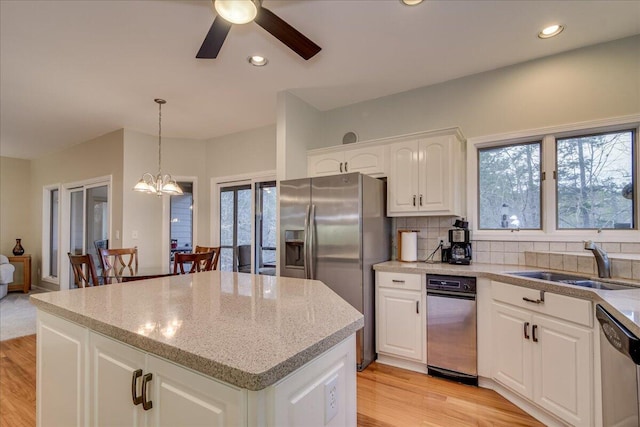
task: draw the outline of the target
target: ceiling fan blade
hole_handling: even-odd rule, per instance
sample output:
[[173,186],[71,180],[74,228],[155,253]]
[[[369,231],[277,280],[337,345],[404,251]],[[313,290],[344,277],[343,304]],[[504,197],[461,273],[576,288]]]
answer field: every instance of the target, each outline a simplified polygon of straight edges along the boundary
[[265,7],[259,7],[255,22],[307,61],[319,52],[321,48],[305,36]]
[[225,20],[219,17],[216,17],[213,22],[208,33],[205,38],[195,58],[211,59],[216,58],[228,34],[232,24]]

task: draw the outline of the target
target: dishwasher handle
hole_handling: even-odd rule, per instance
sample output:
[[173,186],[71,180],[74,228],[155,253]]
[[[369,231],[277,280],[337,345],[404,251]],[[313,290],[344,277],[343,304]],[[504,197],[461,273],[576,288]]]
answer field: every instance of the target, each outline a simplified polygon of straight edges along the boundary
[[431,296],[448,298],[452,298],[466,300],[476,300],[476,293],[469,293],[450,291],[441,290],[437,290],[427,289],[427,297]]

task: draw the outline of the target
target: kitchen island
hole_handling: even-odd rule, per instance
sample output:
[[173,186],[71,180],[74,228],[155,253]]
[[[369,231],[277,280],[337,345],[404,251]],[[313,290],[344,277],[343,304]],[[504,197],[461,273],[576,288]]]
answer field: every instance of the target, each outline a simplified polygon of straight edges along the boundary
[[356,425],[356,387],[355,332],[364,325],[363,316],[322,283],[318,281],[214,271],[201,273],[35,295],[30,298],[38,310],[37,351],[37,425],[263,425]]

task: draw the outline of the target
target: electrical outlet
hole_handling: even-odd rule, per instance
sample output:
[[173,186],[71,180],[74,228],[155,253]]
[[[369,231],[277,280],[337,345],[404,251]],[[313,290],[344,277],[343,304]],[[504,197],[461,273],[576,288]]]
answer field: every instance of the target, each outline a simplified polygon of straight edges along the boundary
[[337,383],[338,378],[337,374],[329,380],[324,384],[325,406],[325,425],[327,424],[337,415],[339,407],[339,399]]
[[444,235],[446,236],[440,236],[439,235],[438,240],[439,244],[441,241],[444,247],[448,247],[449,245],[448,236]]

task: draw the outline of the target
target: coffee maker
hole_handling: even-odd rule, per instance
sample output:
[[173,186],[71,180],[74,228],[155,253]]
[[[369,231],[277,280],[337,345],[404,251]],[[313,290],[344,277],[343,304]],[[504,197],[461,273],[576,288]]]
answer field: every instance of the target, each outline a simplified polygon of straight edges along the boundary
[[468,227],[468,222],[463,220],[456,220],[454,224],[454,228],[448,231],[450,246],[448,257],[448,262],[451,264],[470,265],[472,258],[472,252]]

